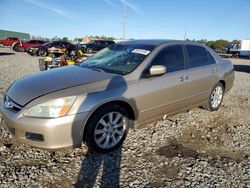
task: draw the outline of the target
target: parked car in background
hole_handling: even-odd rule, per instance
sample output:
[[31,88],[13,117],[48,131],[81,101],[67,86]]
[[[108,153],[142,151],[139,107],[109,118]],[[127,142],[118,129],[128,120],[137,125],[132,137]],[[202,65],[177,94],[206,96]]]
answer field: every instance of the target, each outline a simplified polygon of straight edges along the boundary
[[68,55],[73,51],[74,51],[81,48],[80,47],[76,45],[69,43],[71,42],[63,41],[51,41],[53,42],[49,42],[42,44],[44,45],[38,45],[30,47],[27,51],[30,55],[47,56],[49,55],[57,57],[62,55],[64,54]]
[[45,43],[45,41],[39,40],[29,40],[31,41],[23,42],[22,41],[17,43],[15,44],[17,45],[13,46],[13,50],[20,52],[23,52],[27,51],[28,48],[32,46],[39,45],[41,45]]
[[202,107],[210,111],[217,111],[222,103],[224,94],[232,88],[234,80],[234,69],[231,61],[223,59],[208,47],[198,43],[189,41],[159,40],[133,40],[112,45],[95,54],[84,61],[78,66],[69,66],[42,72],[15,81],[8,89],[2,101],[1,110],[3,118],[8,128],[14,137],[21,142],[42,148],[53,149],[71,146],[80,146],[83,140],[92,151],[105,153],[112,151],[120,147],[126,137],[130,127],[136,127],[181,112],[197,107]]
[[83,44],[81,45],[82,49],[83,52],[86,53],[92,54],[91,53],[99,51],[106,47],[111,45],[114,44],[115,44],[115,42],[110,40],[91,40],[91,41],[85,44]]
[[54,57],[58,57],[62,55],[65,55],[70,56],[71,53],[76,53],[79,49],[80,51],[80,46],[72,44],[72,43],[65,41],[56,41],[54,42],[53,42],[51,46],[48,49],[48,54],[52,55]]
[[7,37],[6,39],[0,40],[0,44],[4,47],[5,46],[12,46],[12,44],[18,41],[19,41],[19,39],[15,37]]
[[33,56],[33,55],[42,56],[47,56],[48,54],[48,48],[51,47],[52,43],[53,42],[47,42],[41,45],[37,45],[33,46],[27,48],[27,53]]

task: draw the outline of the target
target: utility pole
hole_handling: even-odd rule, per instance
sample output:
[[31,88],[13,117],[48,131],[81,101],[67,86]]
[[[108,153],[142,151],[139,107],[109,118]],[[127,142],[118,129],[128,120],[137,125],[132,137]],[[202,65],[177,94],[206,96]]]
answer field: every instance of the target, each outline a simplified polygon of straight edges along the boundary
[[184,39],[185,40],[186,40],[187,30],[185,30]]
[[126,36],[126,5],[124,1],[123,5],[124,3],[123,8],[123,24],[122,22],[123,28],[123,40],[125,40]]

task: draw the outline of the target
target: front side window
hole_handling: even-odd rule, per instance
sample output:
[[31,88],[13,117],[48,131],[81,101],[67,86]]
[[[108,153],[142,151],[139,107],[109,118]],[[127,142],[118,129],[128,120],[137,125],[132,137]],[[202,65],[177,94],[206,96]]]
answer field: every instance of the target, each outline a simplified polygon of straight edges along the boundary
[[129,73],[131,72],[139,66],[155,47],[155,46],[151,45],[119,44],[115,44],[105,48],[89,58],[82,62],[80,66],[92,69],[98,69],[107,72],[124,75]]
[[185,69],[184,59],[183,50],[182,52],[182,47],[178,45],[174,46],[167,47],[160,52],[151,63],[151,67],[154,65],[162,65],[166,67],[167,71],[168,72],[172,72],[181,70]]
[[211,61],[209,59],[207,50],[203,47],[200,46],[188,45],[186,46],[189,57],[189,66],[190,68],[202,66],[211,64]]

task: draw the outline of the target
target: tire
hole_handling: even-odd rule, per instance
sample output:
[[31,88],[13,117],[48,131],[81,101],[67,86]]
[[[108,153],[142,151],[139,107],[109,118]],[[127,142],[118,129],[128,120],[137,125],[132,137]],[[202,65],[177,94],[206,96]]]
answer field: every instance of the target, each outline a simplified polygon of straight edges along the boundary
[[222,83],[218,82],[213,88],[209,96],[207,103],[203,108],[209,111],[217,111],[221,105],[223,100],[224,94],[224,87]]
[[13,48],[14,51],[17,52],[19,51],[17,50],[19,50],[17,45],[14,45]]
[[[100,109],[95,112],[88,121],[84,132],[84,136],[83,140],[89,148],[89,150],[94,152],[101,153],[106,153],[111,152],[117,149],[121,146],[127,135],[129,128],[129,120],[127,111],[121,107],[117,105],[106,105]],[[113,124],[111,124],[112,120]],[[111,117],[111,121],[110,120]]]
[[90,48],[86,48],[88,49],[86,50],[88,54],[92,54],[93,52],[94,51]]
[[47,70],[47,62],[44,61],[44,59],[39,59],[39,67],[40,71],[43,71]]
[[48,55],[48,52],[47,51],[43,49],[39,49],[37,53],[38,56],[40,56],[44,57]]
[[25,48],[23,47],[18,47],[18,52],[25,52]]

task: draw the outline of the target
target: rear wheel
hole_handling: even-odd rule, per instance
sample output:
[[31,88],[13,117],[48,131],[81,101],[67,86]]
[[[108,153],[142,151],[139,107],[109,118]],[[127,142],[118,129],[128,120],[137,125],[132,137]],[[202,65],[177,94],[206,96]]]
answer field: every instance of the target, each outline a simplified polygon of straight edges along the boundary
[[17,43],[13,44],[13,45],[12,49],[17,52],[18,52],[19,48],[18,50],[18,43]]
[[107,153],[113,151],[117,149],[121,146],[127,135],[129,128],[129,123],[128,114],[125,109],[117,105],[107,105],[102,108],[92,115],[87,124],[86,127],[84,134],[84,139],[89,149],[95,152],[102,153]]
[[93,52],[94,51],[90,48],[87,48],[87,52],[88,54],[92,54]]
[[210,111],[214,111],[218,110],[223,100],[224,92],[224,87],[222,83],[218,82],[213,88],[211,92],[208,100],[206,106],[205,104],[204,108]]
[[18,49],[19,52],[25,52],[25,48],[21,46],[19,46]]

